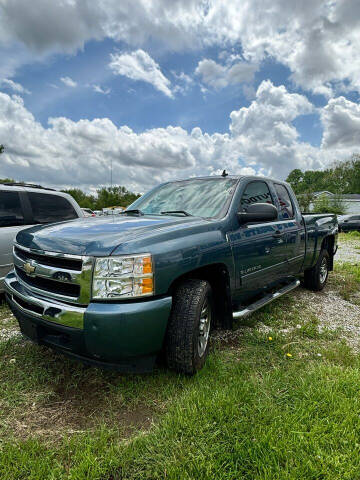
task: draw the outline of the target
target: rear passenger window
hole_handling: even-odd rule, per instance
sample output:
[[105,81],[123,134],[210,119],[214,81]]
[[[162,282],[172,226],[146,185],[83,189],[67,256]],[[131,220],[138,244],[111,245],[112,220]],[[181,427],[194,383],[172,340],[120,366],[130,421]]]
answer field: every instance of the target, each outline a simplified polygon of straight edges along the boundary
[[24,219],[19,196],[18,192],[2,191],[0,193],[0,227],[6,227],[24,225]]
[[78,217],[71,203],[66,199],[64,197],[50,194],[36,193],[28,192],[29,200],[32,208],[34,223],[48,223],[74,219]]
[[282,219],[288,219],[293,218],[294,214],[293,207],[288,191],[284,185],[280,184],[274,184],[275,189],[278,196],[280,207],[280,215]]
[[254,181],[249,183],[246,187],[242,196],[241,203],[241,210],[246,212],[246,207],[251,204],[258,203],[265,203],[274,204],[268,186],[265,182],[261,181]]

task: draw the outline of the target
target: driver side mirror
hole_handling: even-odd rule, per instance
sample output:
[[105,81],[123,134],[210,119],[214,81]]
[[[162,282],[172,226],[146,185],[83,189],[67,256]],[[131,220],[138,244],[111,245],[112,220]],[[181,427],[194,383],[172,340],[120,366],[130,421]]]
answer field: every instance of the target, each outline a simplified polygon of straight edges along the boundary
[[277,208],[273,205],[268,203],[255,203],[247,206],[246,211],[237,213],[238,219],[241,224],[255,222],[261,222],[272,221],[277,220],[278,216],[278,212]]

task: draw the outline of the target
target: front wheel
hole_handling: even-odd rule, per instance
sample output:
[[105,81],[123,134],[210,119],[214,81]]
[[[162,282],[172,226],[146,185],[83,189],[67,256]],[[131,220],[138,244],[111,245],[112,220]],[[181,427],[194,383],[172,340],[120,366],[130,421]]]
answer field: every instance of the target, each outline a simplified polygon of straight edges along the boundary
[[167,331],[165,348],[167,364],[172,369],[180,373],[192,375],[202,368],[208,355],[210,330],[214,315],[214,311],[211,287],[206,280],[190,279],[183,282],[176,290],[173,296],[173,304]]
[[318,260],[315,266],[310,269],[305,271],[304,277],[304,281],[305,287],[311,290],[316,291],[321,291],[325,286],[327,281],[329,270],[330,259],[329,254],[327,250],[321,250]]

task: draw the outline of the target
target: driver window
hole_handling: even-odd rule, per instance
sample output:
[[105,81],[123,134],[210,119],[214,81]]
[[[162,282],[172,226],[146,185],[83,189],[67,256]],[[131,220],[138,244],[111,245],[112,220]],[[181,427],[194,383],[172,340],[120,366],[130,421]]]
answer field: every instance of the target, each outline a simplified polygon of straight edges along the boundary
[[248,184],[245,189],[242,196],[241,200],[240,211],[246,212],[248,206],[255,203],[265,203],[274,204],[270,191],[267,184],[262,181],[253,181]]

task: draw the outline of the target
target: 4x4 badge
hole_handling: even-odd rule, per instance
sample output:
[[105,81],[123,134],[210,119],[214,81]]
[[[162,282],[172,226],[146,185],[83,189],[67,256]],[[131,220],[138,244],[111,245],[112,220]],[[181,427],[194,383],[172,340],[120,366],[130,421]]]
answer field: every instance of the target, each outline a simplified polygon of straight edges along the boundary
[[31,263],[27,262],[26,264],[25,262],[23,269],[24,267],[25,272],[29,275],[35,272],[36,268],[35,266],[31,265]]

